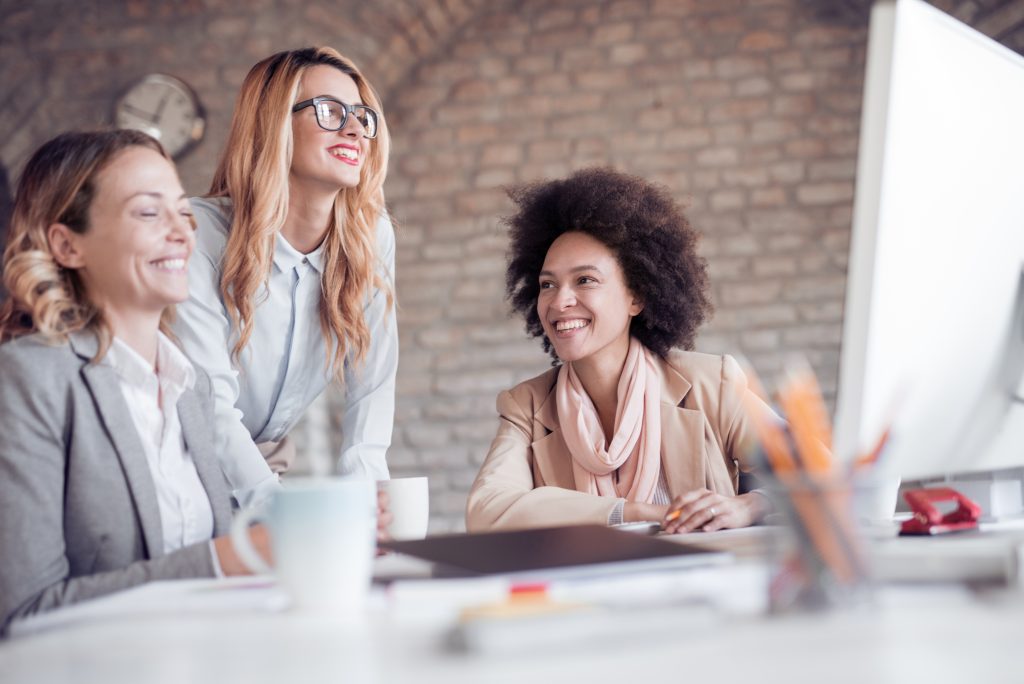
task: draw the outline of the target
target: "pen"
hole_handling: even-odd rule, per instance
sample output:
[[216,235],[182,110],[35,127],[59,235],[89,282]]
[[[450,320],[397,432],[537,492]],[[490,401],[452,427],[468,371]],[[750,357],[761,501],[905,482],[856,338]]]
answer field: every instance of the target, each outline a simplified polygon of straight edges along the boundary
[[677,519],[681,516],[681,509],[677,509],[666,515],[665,519],[665,523],[671,522]]

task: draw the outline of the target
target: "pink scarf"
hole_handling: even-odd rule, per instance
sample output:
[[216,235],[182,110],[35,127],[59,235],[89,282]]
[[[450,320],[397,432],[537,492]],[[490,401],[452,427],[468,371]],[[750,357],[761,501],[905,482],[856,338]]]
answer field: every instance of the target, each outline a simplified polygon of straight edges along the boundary
[[[660,379],[651,353],[636,338],[631,338],[625,364],[618,382],[616,411],[613,438],[608,446],[595,405],[584,389],[570,361],[559,370],[556,386],[557,410],[563,437],[572,455],[576,489],[582,492],[611,497],[624,497],[631,502],[651,502],[660,476]],[[617,484],[613,474],[617,469],[619,473]]]

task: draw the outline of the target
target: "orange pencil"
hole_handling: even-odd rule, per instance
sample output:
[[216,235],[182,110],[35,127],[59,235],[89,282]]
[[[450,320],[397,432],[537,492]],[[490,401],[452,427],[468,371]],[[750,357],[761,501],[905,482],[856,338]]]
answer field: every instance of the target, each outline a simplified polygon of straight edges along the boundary
[[744,395],[745,408],[753,422],[772,470],[777,473],[788,473],[796,470],[796,461],[791,452],[784,432],[773,415],[767,415],[770,411],[764,389],[754,369],[745,362],[741,362],[744,371],[747,376],[751,394]]
[[828,472],[832,468],[831,456],[828,450],[831,444],[831,431],[826,410],[816,381],[810,368],[803,365],[800,369],[792,373],[788,381],[779,393],[780,402],[789,422],[798,453],[809,471],[819,473]]

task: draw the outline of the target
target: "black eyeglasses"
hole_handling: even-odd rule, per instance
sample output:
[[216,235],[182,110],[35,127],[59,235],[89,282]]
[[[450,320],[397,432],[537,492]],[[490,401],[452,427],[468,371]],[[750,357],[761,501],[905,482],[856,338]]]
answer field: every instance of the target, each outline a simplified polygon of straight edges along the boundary
[[336,131],[342,129],[346,124],[350,113],[362,125],[364,132],[364,137],[371,139],[377,136],[379,114],[376,111],[365,105],[349,105],[331,97],[319,96],[293,105],[292,113],[297,112],[313,105],[318,125],[322,128],[329,131]]

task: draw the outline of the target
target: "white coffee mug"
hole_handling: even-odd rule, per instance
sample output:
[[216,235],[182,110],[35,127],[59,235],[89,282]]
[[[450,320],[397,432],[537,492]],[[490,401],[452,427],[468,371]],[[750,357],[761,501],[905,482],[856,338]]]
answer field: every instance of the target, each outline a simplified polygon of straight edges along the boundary
[[[376,491],[372,481],[329,478],[288,478],[265,507],[243,510],[233,521],[231,532],[233,545],[241,560],[255,572],[274,575],[291,598],[293,607],[305,611],[327,612],[340,616],[358,613],[365,602],[371,582],[376,543]],[[253,548],[247,529],[251,522],[264,520],[269,527],[275,567],[270,567]]]
[[378,481],[378,488],[388,493],[389,500],[388,509],[392,516],[392,521],[387,530],[390,537],[395,540],[408,540],[421,539],[426,536],[429,519],[429,493],[427,477],[411,477]]

